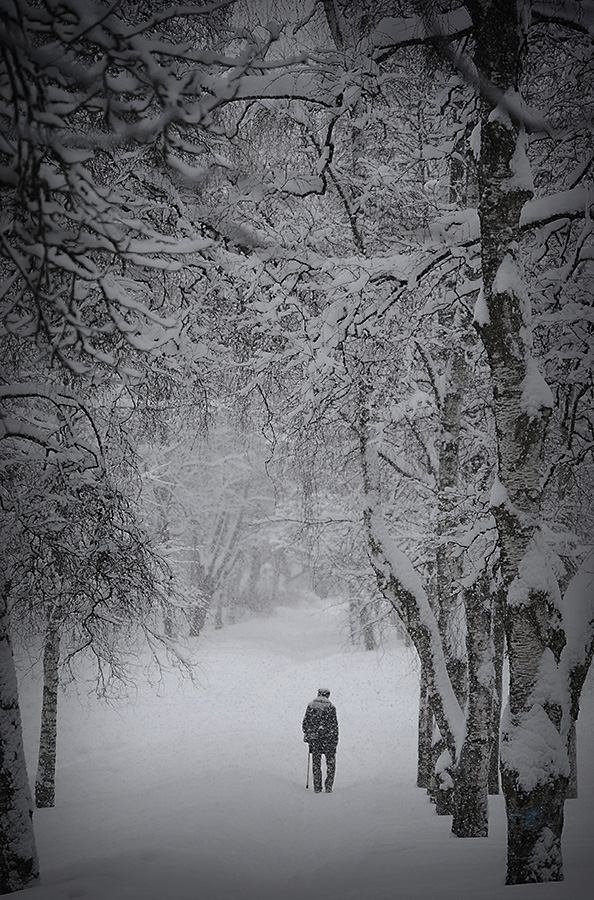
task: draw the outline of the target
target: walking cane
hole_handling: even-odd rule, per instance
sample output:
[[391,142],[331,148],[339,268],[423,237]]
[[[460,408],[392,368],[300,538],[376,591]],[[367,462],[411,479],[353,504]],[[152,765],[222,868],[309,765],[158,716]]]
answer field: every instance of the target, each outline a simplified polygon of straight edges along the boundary
[[310,788],[309,787],[309,781],[310,765],[311,755],[311,751],[308,747],[307,773],[306,785],[306,789]]

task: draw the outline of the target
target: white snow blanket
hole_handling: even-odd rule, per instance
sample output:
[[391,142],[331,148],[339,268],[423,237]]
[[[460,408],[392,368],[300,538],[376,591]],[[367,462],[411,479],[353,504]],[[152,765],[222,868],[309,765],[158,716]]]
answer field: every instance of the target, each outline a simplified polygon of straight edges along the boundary
[[[491,798],[490,837],[463,841],[450,835],[450,818],[437,817],[425,793],[415,787],[418,674],[414,651],[394,636],[376,653],[351,646],[343,605],[312,600],[301,607],[277,608],[272,616],[204,632],[193,649],[199,662],[196,687],[169,673],[156,689],[140,682],[135,697],[110,705],[86,693],[87,686],[61,697],[56,809],[36,811],[35,819],[42,874],[41,884],[22,895],[27,900],[378,900],[529,900],[587,900],[594,882],[594,686],[589,678],[579,723],[580,799],[567,802],[564,847],[566,882],[555,885],[505,887],[505,821],[502,797]],[[301,723],[305,708],[320,686],[329,686],[338,712],[340,732],[334,793],[317,795],[306,789],[307,747],[302,740]],[[35,770],[40,685],[28,675],[21,683],[25,736],[31,773]]]

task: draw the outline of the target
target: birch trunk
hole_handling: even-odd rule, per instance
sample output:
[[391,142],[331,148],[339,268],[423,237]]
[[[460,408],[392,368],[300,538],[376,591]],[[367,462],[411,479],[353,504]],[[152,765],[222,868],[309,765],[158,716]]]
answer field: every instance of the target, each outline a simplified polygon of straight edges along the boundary
[[43,692],[38,763],[35,785],[35,801],[38,808],[53,807],[55,802],[55,784],[59,671],[60,641],[59,630],[55,622],[50,621],[46,632],[43,662]]
[[32,800],[27,775],[23,743],[16,674],[8,631],[7,590],[5,585],[0,602],[0,834],[0,894],[6,894],[22,890],[34,885],[39,873],[33,826]]
[[[450,537],[459,524],[460,497],[459,492],[459,445],[463,400],[468,374],[463,341],[465,331],[460,307],[456,306],[453,313],[447,309],[439,313],[439,324],[451,337],[444,377],[445,389],[442,397],[438,396],[441,413],[441,437],[439,449],[437,516],[436,590],[436,612],[439,630],[443,643],[448,673],[459,704],[464,708],[467,692],[467,668],[463,643],[461,621],[461,599],[462,557],[456,544]],[[460,790],[470,803],[474,793],[466,790],[463,781],[470,773],[465,769],[458,768],[458,777],[454,778],[450,760],[448,765],[430,781],[430,794],[439,815],[453,814],[459,803],[455,795]],[[444,761],[438,741],[437,748],[439,755],[436,763],[443,766]]]
[[417,787],[429,789],[433,766],[432,749],[433,719],[428,692],[425,668],[421,666],[418,723],[418,746],[417,769]]
[[450,537],[460,526],[460,438],[463,404],[468,378],[468,364],[466,360],[465,336],[470,329],[470,323],[458,303],[452,312],[446,309],[439,314],[439,325],[450,337],[443,381],[445,385],[443,396],[440,400],[441,414],[441,435],[439,447],[437,530],[437,615],[448,663],[448,671],[458,700],[463,706],[467,693],[467,676],[462,621],[462,555],[459,547]]
[[492,604],[488,581],[486,576],[464,592],[467,625],[468,695],[466,714],[466,731],[454,777],[455,787],[452,832],[459,837],[488,837],[488,783],[492,729],[493,675]]
[[496,591],[493,612],[493,638],[494,668],[493,675],[494,679],[491,730],[491,744],[488,786],[488,794],[497,795],[500,791],[499,764],[500,741],[499,737],[502,711],[503,677],[504,651],[504,625],[503,621],[504,593],[499,586]]
[[576,723],[572,722],[570,729],[568,740],[568,752],[570,771],[569,779],[566,794],[566,799],[578,799],[578,775],[577,744]]
[[418,577],[405,555],[395,546],[386,529],[381,510],[378,455],[370,434],[369,413],[366,400],[367,390],[362,382],[363,399],[360,404],[359,437],[364,499],[363,520],[367,535],[370,559],[376,575],[379,590],[396,611],[404,625],[417,651],[425,673],[427,690],[434,717],[450,759],[456,761],[464,729],[463,714],[454,692],[447,670],[446,660],[436,618]]
[[[479,189],[484,305],[477,313],[477,324],[488,356],[492,380],[498,449],[498,476],[493,495],[493,509],[499,533],[502,570],[507,593],[505,624],[510,672],[509,708],[502,736],[501,771],[507,811],[508,837],[507,884],[561,880],[563,876],[561,848],[564,797],[567,784],[566,757],[559,733],[561,712],[548,697],[542,679],[558,661],[563,643],[554,577],[548,578],[548,559],[538,535],[541,512],[540,466],[551,396],[533,361],[529,298],[523,284],[518,252],[519,218],[523,205],[532,193],[524,147],[517,83],[521,56],[521,38],[516,0],[487,0],[469,8],[475,22],[475,61],[481,79],[482,101]],[[543,743],[556,748],[544,764],[539,756]]]

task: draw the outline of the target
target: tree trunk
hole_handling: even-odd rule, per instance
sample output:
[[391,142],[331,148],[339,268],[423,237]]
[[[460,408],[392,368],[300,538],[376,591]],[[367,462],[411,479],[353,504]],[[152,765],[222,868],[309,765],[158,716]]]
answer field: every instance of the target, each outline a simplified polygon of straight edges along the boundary
[[488,576],[484,576],[464,592],[467,627],[466,637],[469,685],[466,718],[466,733],[459,759],[454,775],[454,807],[452,831],[458,837],[488,837],[488,782],[492,725],[493,680],[492,601]]
[[[505,626],[510,670],[509,712],[502,735],[501,770],[508,820],[508,883],[542,882],[562,879],[561,840],[567,757],[560,732],[561,710],[549,692],[546,676],[558,662],[563,644],[558,590],[538,528],[541,520],[541,458],[552,397],[533,360],[530,306],[518,257],[520,216],[524,204],[532,195],[517,88],[522,42],[516,0],[488,0],[481,4],[467,4],[475,24],[475,61],[482,87],[481,139],[479,169],[479,208],[484,302],[477,312],[477,324],[487,353],[492,379],[498,451],[499,481],[493,486],[492,505],[498,528],[503,578],[506,590]],[[548,748],[543,765],[542,744]],[[541,773],[533,785],[533,772]]]
[[571,725],[568,740],[568,752],[570,772],[566,794],[566,799],[577,799],[578,795],[578,774],[577,751],[577,745],[576,724],[574,720]]
[[424,669],[421,663],[418,729],[417,787],[429,789],[433,765],[432,747],[433,717],[430,705],[427,686],[427,680]]
[[200,598],[200,602],[197,602],[191,615],[190,626],[190,637],[196,637],[200,635],[205,623],[208,610],[208,604],[205,598]]
[[197,586],[200,600],[196,605],[191,618],[190,636],[199,636],[205,624],[207,615],[212,606],[214,591],[214,585],[210,573],[205,571],[201,564],[197,562],[196,569],[195,582]]
[[221,594],[219,596],[216,607],[215,616],[215,629],[220,630],[223,628],[223,599]]
[[6,586],[0,601],[0,826],[0,894],[6,894],[22,890],[34,885],[39,873],[33,826],[32,800],[27,775],[23,743],[16,674],[8,632],[7,591]]
[[364,646],[365,650],[370,651],[377,649],[377,644],[373,625],[373,621],[370,621],[369,610],[369,602],[364,601],[360,603],[360,626],[362,633]]
[[499,735],[500,731],[502,708],[504,652],[504,625],[503,621],[504,597],[504,590],[499,586],[495,593],[495,601],[493,611],[494,678],[491,729],[491,745],[489,769],[488,792],[492,795],[498,795],[500,791],[499,767],[500,741]]
[[504,766],[502,770],[502,784],[506,799],[508,826],[506,883],[512,885],[563,880],[561,843],[564,815],[564,803],[567,784],[567,777],[555,777],[546,784],[539,783],[532,790],[522,791],[517,786],[517,773],[512,767]]
[[442,736],[438,736],[432,746],[432,771],[428,791],[430,798],[435,805],[436,814],[442,816],[454,814],[454,785],[452,755],[448,750]]
[[54,807],[55,798],[55,784],[58,700],[60,639],[58,626],[50,621],[46,632],[43,662],[43,693],[38,764],[35,785],[35,800],[38,808]]
[[464,652],[461,623],[461,601],[462,555],[456,542],[448,538],[460,525],[460,511],[459,474],[460,468],[459,449],[463,400],[468,378],[468,367],[465,350],[465,335],[470,326],[460,305],[451,310],[441,311],[439,315],[440,326],[451,335],[443,381],[445,385],[441,406],[441,432],[439,446],[436,577],[437,581],[437,617],[446,655],[448,670],[459,704],[464,705],[467,692],[467,663]]
[[359,626],[359,617],[358,602],[359,598],[351,594],[348,601],[349,615],[349,632],[352,645],[356,647],[359,641],[358,624]]
[[191,637],[195,637],[199,636],[204,626],[209,606],[209,597],[204,593],[203,578],[203,570],[199,549],[198,551],[199,538],[195,530],[192,536],[192,552],[190,574],[192,594],[194,598],[194,607],[190,614],[190,624],[189,633]]
[[[463,709],[467,694],[467,666],[462,639],[460,587],[462,574],[462,557],[457,544],[448,538],[459,524],[459,444],[463,398],[468,374],[463,341],[465,326],[460,307],[441,311],[438,318],[441,327],[452,336],[445,365],[443,398],[436,394],[441,410],[441,433],[439,446],[437,517],[436,590],[435,610],[446,659],[447,670],[458,702]],[[455,795],[461,788],[469,804],[474,794],[463,789],[464,780],[471,774],[457,765],[457,777],[453,778],[452,759],[444,767],[444,758],[440,751],[436,762],[443,770],[437,769],[430,783],[429,793],[439,815],[452,815],[459,804]]]

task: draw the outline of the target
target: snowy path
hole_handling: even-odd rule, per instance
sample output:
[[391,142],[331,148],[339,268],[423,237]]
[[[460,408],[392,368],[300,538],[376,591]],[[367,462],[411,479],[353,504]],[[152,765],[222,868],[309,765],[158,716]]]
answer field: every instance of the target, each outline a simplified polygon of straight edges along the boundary
[[[349,647],[340,611],[322,605],[277,611],[270,619],[252,620],[203,636],[199,645],[201,668],[196,689],[169,675],[157,694],[144,685],[133,702],[112,708],[94,699],[67,697],[62,704],[56,809],[36,812],[36,825],[43,877],[42,885],[26,893],[33,900],[328,900],[467,900],[524,899],[587,900],[594,877],[591,801],[594,796],[594,700],[591,689],[581,725],[581,799],[568,804],[565,847],[567,881],[560,885],[504,888],[505,832],[501,798],[492,799],[490,838],[463,842],[449,835],[449,819],[436,817],[423,792],[414,788],[417,688],[413,653],[395,640],[384,651],[369,654]],[[315,795],[305,788],[307,751],[299,729],[306,703],[323,683],[332,689],[341,729],[334,794]],[[27,751],[34,761],[36,704],[31,684],[23,684]]]

